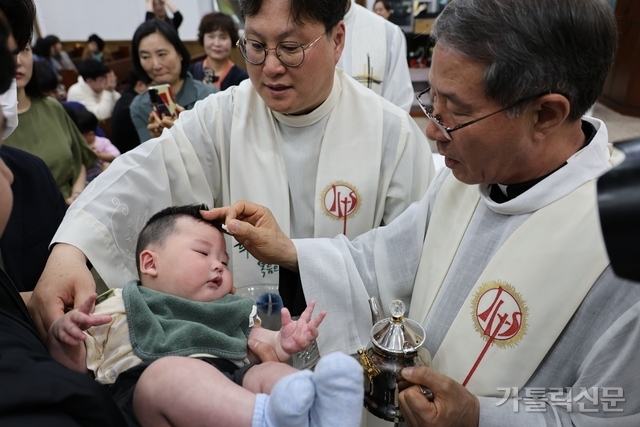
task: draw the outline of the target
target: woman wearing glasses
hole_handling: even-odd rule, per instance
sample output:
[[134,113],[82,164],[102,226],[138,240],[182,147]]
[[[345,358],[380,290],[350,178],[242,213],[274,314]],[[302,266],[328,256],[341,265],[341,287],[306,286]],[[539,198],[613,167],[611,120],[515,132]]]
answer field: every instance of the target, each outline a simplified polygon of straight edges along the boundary
[[[169,24],[163,21],[151,20],[140,25],[133,36],[132,45],[132,51],[133,65],[137,73],[142,76],[148,85],[169,84],[174,95],[179,111],[191,109],[198,100],[203,99],[210,94],[217,92],[216,88],[205,84],[192,78],[188,71],[190,63],[190,55],[186,47],[180,39],[176,30]],[[148,92],[143,92],[134,99],[130,107],[130,114],[142,143],[153,137],[159,136],[165,127],[171,127],[173,123],[173,118],[167,116],[159,117],[153,110],[151,100]]]

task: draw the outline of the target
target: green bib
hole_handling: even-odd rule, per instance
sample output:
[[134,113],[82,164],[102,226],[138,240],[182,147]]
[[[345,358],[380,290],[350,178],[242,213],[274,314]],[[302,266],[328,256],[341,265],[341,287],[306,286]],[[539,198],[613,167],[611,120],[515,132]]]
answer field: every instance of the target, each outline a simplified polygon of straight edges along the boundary
[[130,281],[123,287],[123,296],[129,329],[131,344],[136,355],[146,361],[168,356],[186,356],[203,353],[234,360],[243,360],[247,354],[247,337],[250,331],[249,322],[255,301],[248,298],[232,295],[228,295],[216,301],[208,302],[197,302],[152,290],[139,285],[139,281]]

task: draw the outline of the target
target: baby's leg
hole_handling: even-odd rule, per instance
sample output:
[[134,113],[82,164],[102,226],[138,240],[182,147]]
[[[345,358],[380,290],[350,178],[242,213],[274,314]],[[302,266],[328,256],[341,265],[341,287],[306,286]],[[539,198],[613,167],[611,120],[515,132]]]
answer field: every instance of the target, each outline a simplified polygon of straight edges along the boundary
[[272,389],[278,381],[288,375],[299,372],[298,370],[287,364],[278,362],[264,362],[254,366],[247,370],[243,379],[243,387],[255,393],[260,393],[271,394]]
[[[273,385],[270,395],[260,393],[256,395],[256,400],[252,427],[309,427],[309,412],[316,397],[315,385],[313,381],[313,373],[309,371],[295,371],[295,373],[286,376]],[[263,365],[259,365],[250,369],[247,374],[257,367]]]
[[332,353],[321,357],[312,376],[316,387],[316,399],[311,410],[310,427],[356,427],[360,426],[364,396],[364,379],[362,367],[353,357],[340,353]]
[[[334,353],[322,357],[313,372],[307,370],[288,375],[280,380],[274,385],[270,395],[258,394],[256,398],[256,408],[254,412],[254,423],[251,427],[337,427],[360,427],[364,394],[364,378],[362,368],[354,358],[341,353]],[[265,382],[262,387],[269,387],[268,382],[274,380],[281,373],[291,372],[288,366],[279,368],[277,363],[270,367],[262,364],[251,368],[245,376],[244,384],[246,388],[248,380],[253,384],[259,384],[260,376]],[[250,379],[247,375],[254,370]],[[275,370],[280,372],[274,375]]]
[[[273,386],[270,395],[256,394],[232,382],[218,370],[205,362],[195,359],[183,357],[165,357],[151,364],[140,377],[135,390],[133,400],[134,413],[144,427],[182,426],[291,427],[359,427],[364,394],[362,367],[351,357],[337,352],[323,357],[313,372],[306,370],[287,375],[292,370],[286,365],[278,365],[276,374],[267,372],[268,365],[259,365],[249,369],[245,375],[245,383],[252,382],[252,386],[269,388],[270,382],[276,380],[279,375],[286,375]],[[266,367],[254,371],[259,366]],[[258,377],[265,375],[263,381]],[[253,374],[246,378],[252,370]]]
[[228,426],[251,427],[256,398],[255,394],[241,387],[233,382],[214,367],[198,359],[183,357],[166,357],[153,362],[142,374],[135,389],[133,400],[134,413],[144,427],[183,426]]

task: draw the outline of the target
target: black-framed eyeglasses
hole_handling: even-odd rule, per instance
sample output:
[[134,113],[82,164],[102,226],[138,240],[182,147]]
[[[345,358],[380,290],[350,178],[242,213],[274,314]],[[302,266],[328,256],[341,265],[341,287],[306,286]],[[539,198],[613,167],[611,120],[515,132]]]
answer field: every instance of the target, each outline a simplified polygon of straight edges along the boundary
[[452,139],[451,133],[455,131],[478,122],[499,113],[507,110],[519,104],[536,98],[543,95],[536,95],[527,97],[517,101],[510,105],[499,110],[484,116],[459,125],[452,127],[445,126],[441,121],[441,117],[433,115],[434,107],[426,107],[422,102],[420,98],[432,88],[430,86],[416,94],[416,99],[424,114],[434,123],[447,139],[451,141]]
[[269,51],[273,50],[278,58],[285,66],[292,67],[297,67],[305,60],[305,51],[311,48],[316,42],[322,38],[325,34],[323,33],[311,43],[305,46],[297,42],[289,41],[284,41],[277,44],[275,48],[268,48],[258,41],[241,37],[236,44],[245,60],[254,65],[260,65],[265,61]]

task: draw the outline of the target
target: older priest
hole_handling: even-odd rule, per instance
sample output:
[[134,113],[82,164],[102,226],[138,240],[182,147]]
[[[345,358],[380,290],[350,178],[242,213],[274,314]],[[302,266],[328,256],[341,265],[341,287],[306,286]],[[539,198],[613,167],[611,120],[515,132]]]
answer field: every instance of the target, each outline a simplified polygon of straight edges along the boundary
[[300,270],[305,295],[318,301],[318,308],[329,310],[324,329],[342,332],[329,342],[318,339],[322,353],[338,348],[352,352],[367,345],[371,323],[366,298],[379,295],[385,308],[394,297],[411,303],[410,316],[425,326],[427,346],[434,359],[431,369],[423,367],[402,371],[405,379],[431,388],[436,399],[431,402],[412,386],[399,395],[402,413],[410,426],[602,426],[640,426],[640,286],[614,276],[602,241],[597,211],[595,180],[617,160],[601,120],[582,117],[600,94],[616,49],[616,26],[612,12],[604,0],[579,0],[523,2],[516,0],[457,0],[448,4],[436,21],[432,35],[436,41],[430,77],[430,91],[434,109],[424,109],[430,120],[426,134],[435,140],[448,168],[438,174],[424,197],[386,227],[373,230],[351,241],[345,238],[290,240],[279,233],[267,209],[244,202],[227,209],[213,210],[211,217],[226,217],[227,226],[259,259]]

